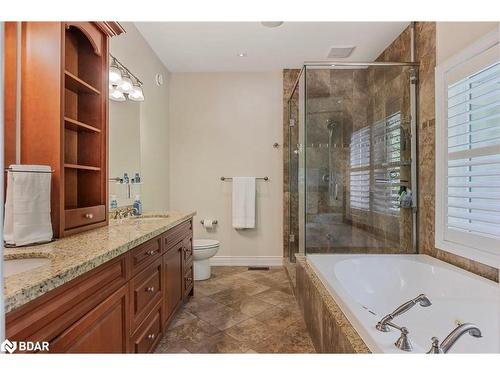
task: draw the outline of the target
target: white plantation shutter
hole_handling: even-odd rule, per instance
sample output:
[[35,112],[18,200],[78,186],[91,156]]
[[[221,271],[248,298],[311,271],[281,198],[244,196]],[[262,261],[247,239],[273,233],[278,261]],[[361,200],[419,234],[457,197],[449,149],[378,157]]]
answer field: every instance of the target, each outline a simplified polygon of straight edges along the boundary
[[350,158],[351,171],[350,172],[350,207],[361,210],[370,210],[370,131],[369,127],[365,127],[352,133],[351,137]]
[[[436,144],[437,167],[436,176],[436,197],[439,202],[436,211],[436,246],[451,251],[458,249],[457,253],[491,265],[498,266],[500,251],[500,57],[498,47],[498,37],[492,36],[487,48],[473,53],[461,63],[454,61],[454,65],[440,77],[442,93],[440,117],[444,126]],[[441,131],[437,127],[437,135]]]
[[447,115],[448,138],[447,146],[448,156],[447,179],[448,191],[447,228],[500,239],[500,61],[448,87],[448,101]]

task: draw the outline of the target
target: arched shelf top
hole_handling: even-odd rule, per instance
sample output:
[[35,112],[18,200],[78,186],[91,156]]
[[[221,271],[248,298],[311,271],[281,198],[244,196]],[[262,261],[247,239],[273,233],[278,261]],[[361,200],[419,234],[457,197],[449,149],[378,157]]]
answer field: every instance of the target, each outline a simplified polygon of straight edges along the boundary
[[91,45],[94,52],[97,56],[102,56],[103,36],[100,30],[88,22],[66,22],[66,30],[68,30],[72,27],[80,31],[85,37]]

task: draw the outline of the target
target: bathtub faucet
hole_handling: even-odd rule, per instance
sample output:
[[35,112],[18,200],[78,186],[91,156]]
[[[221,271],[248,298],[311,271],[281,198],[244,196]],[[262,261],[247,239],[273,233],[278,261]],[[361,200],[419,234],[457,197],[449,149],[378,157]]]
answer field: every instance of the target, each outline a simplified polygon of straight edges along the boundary
[[383,332],[387,332],[390,331],[389,325],[390,326],[393,319],[402,314],[406,312],[418,303],[423,307],[427,307],[432,304],[428,298],[424,294],[420,294],[415,298],[406,302],[397,308],[391,313],[382,318],[376,325],[376,329]]
[[431,349],[426,353],[430,354],[436,354],[447,353],[460,337],[464,334],[468,332],[472,336],[478,338],[482,337],[482,334],[480,330],[476,325],[469,323],[464,323],[466,324],[461,324],[457,327],[445,338],[441,344],[439,344],[439,340],[436,336],[432,338],[432,345]]

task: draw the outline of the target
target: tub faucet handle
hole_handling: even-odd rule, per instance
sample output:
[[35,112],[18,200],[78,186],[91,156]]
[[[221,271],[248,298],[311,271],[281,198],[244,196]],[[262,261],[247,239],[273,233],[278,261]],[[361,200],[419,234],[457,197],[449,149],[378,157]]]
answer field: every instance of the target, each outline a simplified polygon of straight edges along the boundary
[[411,352],[413,349],[413,345],[409,337],[408,336],[409,332],[407,328],[405,327],[401,327],[400,330],[401,334],[397,341],[395,342],[395,346],[399,349],[404,351]]

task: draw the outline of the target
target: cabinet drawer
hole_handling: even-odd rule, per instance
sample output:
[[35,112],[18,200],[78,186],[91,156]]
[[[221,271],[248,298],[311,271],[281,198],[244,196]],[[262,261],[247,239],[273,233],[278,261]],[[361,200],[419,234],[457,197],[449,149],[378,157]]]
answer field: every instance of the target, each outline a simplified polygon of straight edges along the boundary
[[105,205],[96,206],[81,208],[71,209],[65,210],[65,229],[70,229],[82,226],[100,222],[105,221]]
[[139,326],[146,316],[150,313],[157,302],[161,300],[162,292],[161,272],[162,264],[161,258],[159,258],[142,271],[135,277],[131,281],[131,285],[130,289],[131,295],[131,310],[130,308],[131,328],[132,333]]
[[193,286],[193,279],[194,281],[193,274],[193,267],[192,263],[185,269],[184,278],[184,296],[186,296],[191,290]]
[[139,246],[131,251],[130,254],[131,259],[130,261],[132,269],[132,274],[137,274],[142,268],[156,259],[161,255],[161,236],[159,236]]
[[161,337],[161,304],[159,301],[157,304],[141,325],[135,334],[132,336],[131,343],[132,353],[149,353],[153,351],[159,341]]
[[192,236],[192,222],[190,219],[189,221],[182,223],[171,229],[164,235],[164,243],[165,245],[164,250],[168,250],[174,246],[186,237],[188,236]]

